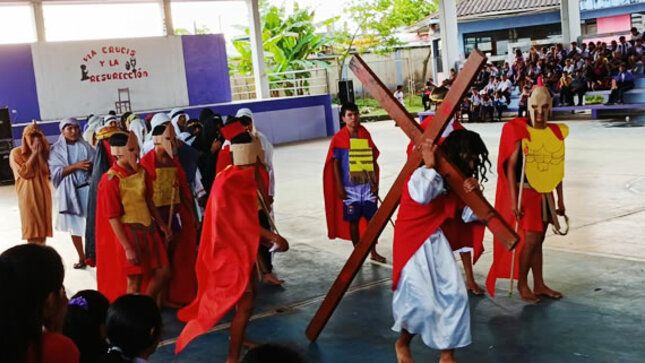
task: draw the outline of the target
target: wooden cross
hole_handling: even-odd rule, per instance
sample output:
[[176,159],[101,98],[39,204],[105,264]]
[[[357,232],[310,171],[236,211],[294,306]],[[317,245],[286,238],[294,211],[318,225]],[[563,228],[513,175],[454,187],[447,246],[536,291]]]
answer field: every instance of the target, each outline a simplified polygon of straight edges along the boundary
[[[479,51],[475,50],[471,54],[452,85],[429,127],[424,131],[421,127],[384,85],[358,55],[352,57],[349,66],[370,93],[388,113],[400,128],[417,146],[427,138],[436,143],[448,122],[454,115],[461,101],[486,59]],[[306,330],[306,335],[310,341],[316,340],[350,285],[400,201],[403,186],[409,176],[422,162],[421,153],[416,149],[408,158],[406,163],[356,246]],[[473,211],[481,222],[485,224],[505,247],[510,250],[519,242],[519,238],[515,232],[486,200],[480,191],[465,192],[463,186],[465,178],[457,168],[449,161],[441,150],[437,148],[435,169],[439,172],[450,187]]]

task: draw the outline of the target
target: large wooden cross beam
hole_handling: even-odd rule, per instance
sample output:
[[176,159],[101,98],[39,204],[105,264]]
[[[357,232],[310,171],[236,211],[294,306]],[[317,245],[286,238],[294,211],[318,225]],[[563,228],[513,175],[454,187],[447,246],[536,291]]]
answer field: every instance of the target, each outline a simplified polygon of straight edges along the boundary
[[[417,146],[426,138],[437,142],[444,129],[457,110],[460,102],[486,59],[479,51],[474,50],[452,85],[429,127],[424,131],[404,107],[400,104],[360,57],[356,55],[350,60],[350,67],[368,91],[388,113],[397,124]],[[408,177],[422,162],[421,152],[415,151],[409,156],[407,161],[361,238],[306,330],[306,335],[310,341],[316,340],[342,298],[399,203],[403,186]],[[473,211],[478,217],[509,250],[515,247],[520,238],[486,200],[480,191],[466,193],[463,188],[464,176],[445,156],[438,148],[436,155],[437,163],[436,168],[450,187]]]

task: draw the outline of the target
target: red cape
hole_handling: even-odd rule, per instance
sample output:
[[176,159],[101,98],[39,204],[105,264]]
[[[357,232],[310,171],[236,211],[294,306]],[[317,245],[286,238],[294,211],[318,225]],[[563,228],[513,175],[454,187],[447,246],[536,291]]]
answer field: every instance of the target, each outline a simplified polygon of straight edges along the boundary
[[230,145],[225,145],[220,151],[218,154],[216,165],[216,175],[225,169],[227,166],[232,165],[232,161],[230,149]]
[[[175,206],[180,216],[181,224],[181,231],[176,238],[177,243],[172,256],[169,256],[172,266],[172,277],[169,283],[167,298],[170,302],[181,305],[188,304],[195,298],[197,291],[197,283],[195,273],[195,264],[197,253],[197,231],[194,227],[194,217],[192,211],[186,209],[181,202]],[[156,154],[154,149],[150,151],[141,159],[140,164],[146,171],[153,182],[156,178],[156,162],[155,160]],[[179,162],[179,160],[176,155],[173,159],[177,172],[176,175],[182,194],[192,197],[185,173]]]
[[[350,135],[346,126],[332,138],[326,159],[323,172],[323,186],[328,233],[328,238],[333,239],[338,238],[347,240],[351,240],[349,229],[349,223],[343,220],[343,201],[338,197],[334,175],[333,166],[333,156],[335,148],[346,149],[350,149]],[[359,126],[358,131],[358,138],[367,139],[369,145],[373,151],[376,177],[377,184],[379,180],[379,170],[377,160],[379,155],[379,151],[374,144],[370,134],[363,126]],[[366,221],[362,218],[359,227],[362,233],[366,226]]]
[[[473,248],[473,264],[477,262],[484,250],[483,241],[485,226],[478,222],[464,223],[461,217],[461,212],[465,206],[463,202],[459,201],[458,209],[454,218],[447,219],[441,226],[443,232],[450,244],[453,251],[455,251],[465,247],[469,247]],[[439,140],[440,145],[453,130],[461,130],[466,128],[461,123],[455,120],[447,126]],[[420,126],[425,130],[430,125],[433,120],[434,116],[430,115],[424,119]],[[412,152],[415,145],[411,140],[407,148],[408,158]]]
[[426,205],[420,204],[414,201],[410,196],[408,188],[408,183],[410,178],[409,176],[403,187],[399,210],[395,226],[393,248],[393,263],[392,290],[396,289],[401,272],[406,263],[431,235],[449,218],[454,218],[459,202],[458,197],[453,193],[442,194]]
[[187,323],[176,342],[175,353],[182,351],[191,340],[204,333],[218,322],[237,303],[247,287],[256,259],[260,238],[260,228],[257,205],[257,185],[255,179],[254,168],[241,169],[233,166],[221,172],[215,179],[205,212],[204,220],[196,268],[198,284],[197,298],[189,305],[178,312],[178,319]]
[[[515,218],[513,215],[509,192],[509,181],[506,174],[506,163],[513,152],[515,151],[517,142],[523,139],[531,139],[526,126],[530,122],[528,118],[515,118],[504,125],[502,131],[500,142],[497,167],[497,173],[498,177],[495,202],[495,208],[510,226],[516,226]],[[507,251],[500,242],[499,244],[496,238],[493,245],[494,251],[493,262],[489,271],[486,282],[487,289],[491,297],[494,297],[496,280],[498,278],[510,278],[513,251]],[[518,279],[519,273],[519,258],[524,242],[524,232],[519,230],[520,241],[515,249],[517,252],[513,274],[513,279]],[[563,136],[558,126],[553,124],[548,124],[548,126],[558,138],[563,139]]]

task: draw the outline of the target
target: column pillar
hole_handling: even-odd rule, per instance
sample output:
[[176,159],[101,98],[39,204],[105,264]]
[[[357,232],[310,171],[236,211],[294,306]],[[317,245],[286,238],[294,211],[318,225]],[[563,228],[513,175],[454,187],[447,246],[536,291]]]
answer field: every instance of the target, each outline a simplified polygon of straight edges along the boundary
[[459,60],[459,46],[456,2],[453,0],[438,0],[440,21],[440,32],[442,47],[442,56],[443,74],[448,75],[451,68],[456,68],[456,64]]
[[37,39],[40,43],[46,41],[46,36],[44,22],[44,18],[42,4],[42,0],[32,0],[32,6],[34,18],[34,22],[36,30]]
[[256,94],[257,99],[270,98],[269,84],[264,56],[261,21],[259,11],[258,0],[247,0],[247,4],[249,13],[249,18],[250,40],[252,55],[253,70],[255,82]]
[[560,7],[562,33],[563,37],[563,42],[565,46],[573,41],[577,41],[578,37],[581,36],[581,22],[579,2],[578,0],[561,0]]
[[162,4],[164,28],[165,32],[167,36],[171,36],[174,35],[174,30],[172,18],[171,4],[171,0],[162,0]]

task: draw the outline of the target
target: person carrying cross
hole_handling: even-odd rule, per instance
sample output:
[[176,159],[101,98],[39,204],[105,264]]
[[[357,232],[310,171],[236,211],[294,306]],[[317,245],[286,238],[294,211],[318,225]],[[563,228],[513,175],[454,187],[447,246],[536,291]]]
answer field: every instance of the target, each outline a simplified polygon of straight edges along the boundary
[[[394,235],[393,289],[394,293],[392,305],[395,323],[392,329],[400,334],[395,346],[398,363],[411,363],[412,359],[409,345],[415,335],[420,335],[424,343],[431,348],[441,350],[440,362],[455,362],[453,349],[468,346],[471,342],[468,296],[462,276],[452,254],[452,248],[441,227],[448,219],[459,218],[468,223],[478,219],[467,205],[460,215],[456,215],[462,203],[459,197],[444,183],[444,179],[436,169],[435,153],[438,147],[430,140],[425,140],[420,146],[424,162],[410,176],[404,185]],[[486,147],[478,134],[467,129],[453,130],[441,144],[440,148],[450,161],[468,178],[464,180],[463,188],[466,193],[478,190],[480,181],[486,181],[488,154]]]
[[[352,241],[354,247],[358,244],[360,237],[360,231],[359,226],[362,220],[369,222],[377,211],[379,171],[377,161],[379,152],[372,140],[370,133],[361,125],[358,107],[352,103],[346,103],[341,108],[341,117],[346,126],[339,131],[333,138],[330,145],[323,173],[323,181],[328,233],[330,239],[340,238]],[[371,251],[371,259],[378,262],[385,262],[385,258],[378,253],[374,247]]]

